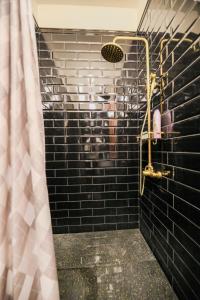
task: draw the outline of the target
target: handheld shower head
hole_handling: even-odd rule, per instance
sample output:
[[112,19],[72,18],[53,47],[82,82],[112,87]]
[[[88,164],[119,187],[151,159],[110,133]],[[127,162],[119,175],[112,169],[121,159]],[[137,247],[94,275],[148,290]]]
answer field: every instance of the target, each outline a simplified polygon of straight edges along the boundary
[[123,58],[124,55],[123,52],[122,48],[117,44],[115,43],[106,43],[108,44],[104,44],[101,50],[101,55],[102,53],[103,58],[109,62],[114,63],[120,62]]

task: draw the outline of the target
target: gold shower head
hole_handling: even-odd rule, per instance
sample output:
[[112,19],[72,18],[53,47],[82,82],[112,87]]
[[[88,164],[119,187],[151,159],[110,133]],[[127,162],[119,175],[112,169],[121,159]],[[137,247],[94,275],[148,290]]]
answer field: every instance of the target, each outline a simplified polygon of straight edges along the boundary
[[123,58],[124,55],[123,52],[122,48],[117,44],[112,42],[113,43],[110,43],[104,44],[101,50],[101,55],[102,53],[103,58],[109,62],[114,63],[120,62]]

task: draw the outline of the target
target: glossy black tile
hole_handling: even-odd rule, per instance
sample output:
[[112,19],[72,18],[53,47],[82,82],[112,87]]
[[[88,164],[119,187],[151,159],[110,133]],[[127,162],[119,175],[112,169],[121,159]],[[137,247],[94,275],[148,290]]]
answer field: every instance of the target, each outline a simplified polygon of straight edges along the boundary
[[45,159],[46,157],[46,162],[53,161],[54,159],[54,153],[47,153],[46,151]]
[[168,193],[170,192],[160,187],[157,183],[157,182],[153,181],[155,182],[146,181],[148,182],[146,183],[149,191],[153,192],[154,196],[155,195],[164,202],[168,205],[173,206],[173,197],[174,197],[172,193]]
[[117,230],[122,230],[131,229],[138,228],[138,221],[134,221],[136,222],[124,223],[118,223],[117,226]]
[[[150,234],[152,229],[153,229],[153,224],[149,216],[148,217],[142,207],[143,203],[140,208],[141,209],[140,216],[141,228],[140,226],[141,231],[146,238],[146,236],[147,234],[149,238],[152,235]],[[143,232],[143,227],[146,230],[144,231]]]
[[116,230],[117,228],[117,224],[110,224],[106,223],[108,224],[102,224],[94,225],[94,231],[103,231],[112,230]]
[[160,222],[161,223],[169,230],[172,231],[173,229],[173,224],[170,218],[163,213],[158,209],[155,207],[154,206],[153,212],[155,216]]
[[94,177],[93,179],[93,183],[96,184],[103,184],[110,183],[114,183],[116,182],[116,178],[115,177],[111,177],[107,176],[105,178],[105,176],[103,177]]
[[65,129],[63,128],[51,128],[47,127],[49,128],[45,128],[45,132],[46,136],[64,136],[65,132]]
[[69,233],[76,233],[85,232],[89,232],[93,231],[93,225],[83,225],[75,226],[77,225],[72,225],[70,226],[69,227]]
[[91,217],[82,217],[81,220],[81,224],[93,224],[91,225],[96,224],[100,224],[104,223],[104,217],[100,216],[101,217],[97,216],[93,216]]
[[132,214],[128,216],[129,218],[129,222],[133,224],[136,223],[140,222],[139,221],[139,218],[137,212],[136,214]]
[[174,207],[176,210],[178,212],[184,216],[196,225],[199,226],[200,226],[199,209],[191,205],[187,202],[175,196],[174,201]]
[[128,199],[126,198],[131,199],[137,199],[138,197],[138,190],[131,190],[127,192],[117,192],[117,199]]
[[200,66],[200,62],[199,57],[195,60],[194,61],[190,59],[190,63],[189,67],[180,74],[179,75],[174,81],[175,87],[174,91],[176,91],[180,89],[184,86],[191,82],[193,79],[197,78],[200,74],[199,68]]
[[[186,233],[177,226],[175,224],[174,229],[174,235],[177,240],[181,243],[182,247],[184,247],[188,252],[188,254],[186,254],[186,258],[188,255],[190,258],[190,262],[187,264],[191,271],[195,274],[196,278],[199,278],[200,270],[198,268],[198,263],[200,267],[200,256],[199,247]],[[195,268],[194,266],[195,262],[197,264],[197,265]],[[181,258],[183,259],[184,262],[185,260],[185,258]],[[196,262],[194,261],[198,261]]]
[[169,259],[168,266],[170,271],[173,275],[179,288],[180,288],[182,293],[183,293],[184,297],[183,299],[192,299],[196,300],[198,299],[194,292],[193,291],[191,285],[190,287],[186,280],[176,267],[174,263],[170,260]]
[[112,215],[116,215],[116,208],[97,208],[99,209],[94,209],[93,212],[94,217],[95,215],[104,216]]
[[81,208],[95,208],[93,209],[100,208],[104,208],[104,204],[105,204],[104,200],[100,201],[99,200],[97,201],[81,201]]
[[165,214],[167,214],[167,211],[168,207],[166,203],[167,202],[164,202],[162,198],[160,198],[155,194],[151,192],[149,193],[148,193],[146,197],[148,198],[151,203]]
[[[192,249],[191,253],[187,250],[191,249],[190,247],[191,241],[182,231],[177,232],[177,230],[175,230],[176,237],[173,235],[169,233],[169,243],[173,248],[175,251],[181,258],[189,268],[194,274],[196,278],[199,278],[200,272],[200,270],[198,260],[197,261],[195,255],[193,255],[193,251]],[[188,241],[189,243],[189,247],[187,246]],[[177,240],[180,239],[180,242]],[[174,228],[179,228],[177,227],[176,227]],[[184,237],[186,236],[187,238]],[[193,241],[192,244],[193,246]],[[186,249],[185,247],[186,244]]]
[[195,79],[190,83],[189,83],[181,89],[174,94],[171,93],[172,95],[169,100],[168,107],[170,109],[182,104],[187,101],[195,97],[199,96],[200,90],[199,82],[199,78],[196,79]]
[[200,172],[193,172],[186,169],[174,168],[174,180],[181,183],[196,189],[198,190],[199,188],[200,176]]
[[150,195],[148,194],[146,194],[146,190],[141,199],[143,199],[143,204],[147,209],[146,213],[148,213],[149,211],[149,217],[150,215],[150,211],[153,209],[153,205],[148,196]]
[[80,170],[80,175],[83,176],[103,176],[105,172],[104,173],[104,169],[97,169],[91,168],[89,169],[80,169],[79,172]]
[[81,192],[104,192],[105,188],[104,185],[97,185],[91,184],[93,185],[81,185]]
[[56,210],[52,210],[54,211],[51,211],[51,215],[53,219],[62,218],[67,218],[68,216],[68,210],[64,210],[60,211]]
[[127,175],[127,168],[108,168],[110,169],[105,169],[105,175]]
[[198,300],[199,294],[200,284],[193,274],[187,267],[184,263],[180,258],[179,256],[175,254],[174,257],[174,263],[177,268],[182,275],[186,280],[189,285],[192,289]]
[[169,257],[173,258],[173,249],[170,245],[168,241],[166,240],[156,228],[154,228],[154,236],[159,243],[162,247],[165,252],[166,252]]
[[105,207],[121,207],[128,206],[128,200],[124,199],[126,200],[105,200]]
[[169,187],[168,187],[170,192],[174,194],[180,198],[181,198],[187,201],[192,205],[196,206],[196,207],[200,208],[200,202],[199,204],[200,195],[200,191],[197,190],[190,187],[174,181],[172,181],[170,179],[169,183]]
[[105,187],[105,191],[117,191],[115,192],[120,191],[127,191],[128,187],[127,189],[127,184],[106,184]]
[[45,120],[47,119],[51,120],[58,119],[64,119],[65,117],[65,116],[64,112],[54,112],[48,111],[50,112],[44,111],[43,116]]
[[80,209],[80,202],[64,201],[60,202],[58,200],[55,204],[57,210],[61,210],[72,209]]
[[192,135],[194,136],[189,136],[181,138],[173,139],[173,151],[176,152],[193,152],[198,153],[200,150],[200,135]]
[[198,244],[200,245],[200,232],[196,226],[188,219],[180,213],[174,209],[169,208],[169,218],[178,226],[188,235]]
[[153,224],[162,235],[166,238],[167,238],[167,229],[163,223],[161,219],[161,222],[154,214],[150,214],[151,216],[151,221]]
[[91,165],[91,163],[87,161],[68,161],[67,164],[68,168],[75,168],[79,169],[84,168],[89,168]]
[[75,169],[63,169],[59,170],[55,170],[57,178],[58,177],[74,177],[79,176],[79,170]]
[[192,116],[198,115],[200,114],[199,101],[200,97],[198,96],[193,99],[187,102],[183,105],[177,107],[174,111],[174,122],[180,121],[186,119],[188,119],[190,117],[194,117]]
[[49,195],[55,193],[56,187],[54,186],[48,186],[50,185],[47,186]]
[[127,223],[128,221],[128,215],[120,215],[116,216],[106,216],[105,218],[105,222],[108,223]]
[[154,250],[154,252],[157,258],[161,265],[163,264],[167,264],[167,254],[165,250],[162,245],[156,237],[155,235],[152,235],[151,239],[152,241],[152,246]]
[[69,193],[68,195],[69,201],[79,201],[79,202],[83,200],[92,200],[92,193],[81,193],[77,191],[76,193],[71,194]]
[[135,215],[133,214],[137,215],[138,213],[138,208],[137,206],[135,207],[123,207],[117,208],[117,215],[125,214],[129,215],[131,214]]
[[140,205],[140,209],[141,209],[143,215],[145,215],[149,220],[151,217],[151,212],[147,206],[145,201],[141,201]]
[[102,200],[113,199],[117,199],[117,196],[116,192],[102,192],[100,193],[96,191],[93,193],[93,199],[96,200]]
[[90,177],[68,177],[68,184],[71,185],[78,185],[82,184],[84,185],[88,185],[92,184],[92,178]]
[[76,186],[78,185],[74,186],[64,185],[60,186],[62,185],[57,185],[56,188],[56,193],[75,193],[80,192],[80,186]]
[[52,185],[66,185],[67,183],[67,178],[59,178],[51,177],[47,177],[47,184]]
[[92,209],[77,209],[79,210],[75,209],[71,209],[69,212],[69,217],[79,217],[88,216],[92,216]]
[[52,226],[52,231],[53,229],[54,234],[65,234],[69,232],[69,227],[67,226]]
[[57,224],[58,226],[67,225],[71,226],[72,225],[80,225],[81,219],[79,218],[58,218],[57,220]]
[[200,126],[200,117],[198,116],[196,116],[190,119],[187,119],[183,121],[175,123],[174,124],[172,128],[172,137],[174,133],[175,136],[184,136],[188,135],[199,134]]
[[171,165],[188,169],[196,171],[200,171],[200,154],[186,153],[168,153],[168,159],[169,165]]
[[46,169],[51,169],[55,170],[60,169],[65,169],[67,167],[67,163],[64,161],[53,161],[46,163]]

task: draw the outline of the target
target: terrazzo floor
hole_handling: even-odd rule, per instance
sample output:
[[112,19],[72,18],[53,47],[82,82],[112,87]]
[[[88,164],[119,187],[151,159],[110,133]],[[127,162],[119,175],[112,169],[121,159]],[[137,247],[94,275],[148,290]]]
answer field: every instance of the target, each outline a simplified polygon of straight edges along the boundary
[[144,239],[138,229],[129,230],[71,234],[63,235],[54,235],[55,247],[60,290],[60,300],[160,300],[173,300],[177,299],[160,267]]

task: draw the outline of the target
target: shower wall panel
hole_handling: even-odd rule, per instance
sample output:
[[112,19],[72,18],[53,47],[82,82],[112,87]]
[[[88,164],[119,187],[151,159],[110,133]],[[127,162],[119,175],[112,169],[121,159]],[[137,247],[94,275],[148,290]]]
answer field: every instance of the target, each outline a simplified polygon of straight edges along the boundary
[[[200,4],[196,1],[173,1],[151,0],[139,27],[139,31],[149,38],[151,54],[151,69],[156,72],[158,79],[163,69],[163,83],[164,87],[163,95],[155,94],[153,98],[152,113],[157,108],[162,112],[162,123],[163,139],[153,146],[153,162],[156,169],[164,169],[172,171],[169,177],[158,180],[147,179],[145,191],[140,203],[140,228],[164,270],[168,278],[180,299],[199,299],[200,295],[200,177],[200,57]],[[141,61],[144,60],[143,50],[141,47]],[[138,81],[144,82],[142,72]],[[160,54],[161,43],[163,43],[162,57]],[[160,105],[161,96],[163,100]],[[143,158],[147,158],[146,153]]]
[[133,35],[129,32],[117,32],[53,29],[41,29],[38,38],[39,59],[46,141],[46,160],[47,178],[52,220],[54,233],[81,232],[90,231],[124,229],[138,227],[138,145],[136,139],[138,132],[138,124],[137,63],[137,45],[133,46],[129,43],[122,45],[127,53],[123,62],[118,64],[112,64],[103,60],[100,51],[103,43],[111,41],[115,35],[120,34]]

